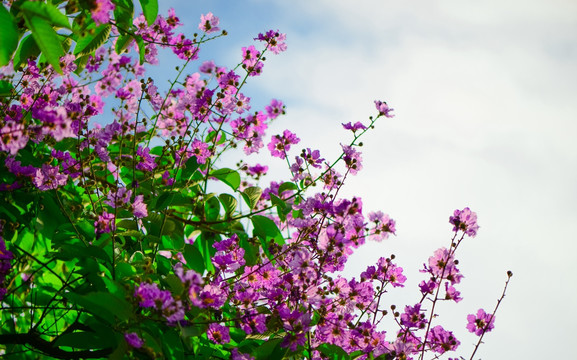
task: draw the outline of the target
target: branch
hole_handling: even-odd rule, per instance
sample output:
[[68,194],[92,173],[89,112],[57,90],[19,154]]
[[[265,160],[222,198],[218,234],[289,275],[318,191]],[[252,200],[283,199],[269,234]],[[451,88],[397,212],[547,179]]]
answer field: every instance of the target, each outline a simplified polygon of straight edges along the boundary
[[65,351],[61,349],[56,345],[54,343],[41,338],[39,333],[33,331],[28,333],[14,334],[0,334],[0,344],[28,345],[40,351],[46,355],[61,359],[93,359],[106,357],[113,352],[113,348],[99,349],[100,350]]

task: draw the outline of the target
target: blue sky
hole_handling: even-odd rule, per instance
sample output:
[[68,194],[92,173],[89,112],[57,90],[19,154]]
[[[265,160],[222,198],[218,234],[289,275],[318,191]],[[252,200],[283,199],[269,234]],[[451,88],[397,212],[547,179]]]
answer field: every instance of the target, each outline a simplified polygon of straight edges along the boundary
[[[568,0],[496,1],[281,1],[161,1],[164,10],[174,6],[189,34],[197,30],[200,14],[212,11],[230,35],[205,46],[204,55],[232,68],[240,58],[240,47],[250,45],[257,33],[275,28],[287,33],[288,52],[277,56],[269,56],[262,76],[251,81],[245,91],[256,108],[276,97],[287,103],[287,115],[272,125],[273,133],[289,128],[299,135],[303,147],[320,148],[325,158],[335,158],[340,144],[351,140],[340,126],[341,122],[362,121],[374,113],[373,99],[385,100],[396,109],[396,118],[381,121],[364,140],[363,155],[365,169],[349,182],[344,195],[363,197],[365,211],[382,210],[397,220],[397,236],[384,242],[367,244],[352,257],[346,273],[354,276],[381,257],[394,253],[409,278],[405,290],[391,293],[390,302],[400,306],[417,301],[417,285],[424,277],[416,271],[437,248],[448,245],[451,228],[447,219],[454,209],[468,206],[477,213],[481,227],[478,236],[463,243],[458,259],[465,278],[459,287],[465,299],[457,305],[441,307],[439,321],[461,334],[461,354],[467,358],[475,338],[464,330],[466,316],[481,307],[491,311],[502,289],[508,269],[515,273],[497,317],[495,330],[487,336],[476,358],[491,359],[530,359],[567,358],[567,345],[576,337],[577,310],[572,306],[577,296],[576,239],[573,229],[577,221],[577,65],[577,2]],[[271,179],[287,178],[288,172],[280,160],[273,168]],[[150,74],[164,74],[165,65]]]

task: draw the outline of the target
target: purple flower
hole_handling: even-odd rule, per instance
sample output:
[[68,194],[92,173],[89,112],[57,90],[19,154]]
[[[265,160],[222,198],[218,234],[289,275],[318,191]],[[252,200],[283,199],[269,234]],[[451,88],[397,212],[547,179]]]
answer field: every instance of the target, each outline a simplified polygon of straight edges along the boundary
[[94,21],[97,25],[99,25],[110,22],[110,11],[115,10],[115,5],[109,0],[95,0],[91,9],[91,14]]
[[476,213],[472,211],[467,207],[462,210],[455,210],[453,216],[450,217],[450,223],[454,225],[453,231],[458,232],[456,231],[462,230],[467,235],[471,237],[475,237],[479,228],[477,224],[477,217]]
[[209,145],[208,144],[197,139],[196,139],[191,143],[191,148],[188,152],[195,156],[198,163],[201,164],[205,164],[207,159],[210,157],[211,153],[209,149]]
[[448,280],[453,284],[459,283],[463,276],[459,270],[456,266],[454,256],[450,251],[443,247],[436,250],[433,256],[429,257],[428,261],[429,265],[428,268],[426,265],[424,270],[419,270],[422,272],[427,272],[436,277],[441,277]]
[[445,296],[445,300],[453,300],[456,302],[458,302],[462,300],[462,297],[460,296],[460,292],[456,290],[453,286],[450,286],[446,281],[445,286],[446,293]]
[[341,144],[343,151],[343,159],[347,167],[352,175],[354,175],[362,169],[362,158],[361,153],[357,151],[351,146]]
[[122,207],[125,204],[129,202],[132,195],[132,191],[124,187],[122,187],[117,189],[117,191],[110,191],[107,196],[107,200],[104,201],[104,203],[114,208]]
[[288,130],[284,130],[283,135],[276,135],[271,138],[271,142],[268,144],[268,148],[270,151],[272,156],[278,157],[282,159],[286,159],[286,152],[290,150],[290,145],[297,144],[300,140],[296,135]]
[[442,326],[438,325],[431,329],[427,336],[427,339],[434,351],[440,354],[442,354],[448,351],[453,351],[457,349],[460,343],[454,336],[452,332],[445,330]]
[[115,230],[116,229],[115,220],[115,215],[105,211],[100,215],[98,216],[98,220],[94,222],[96,236],[99,236],[104,233],[108,233]]
[[360,129],[362,130],[367,129],[361,122],[357,122],[354,124],[353,125],[350,121],[349,123],[344,123],[342,124],[343,128],[347,130],[352,130],[350,131],[355,132]]
[[487,314],[483,309],[479,309],[476,316],[473,314],[469,314],[467,317],[468,323],[466,327],[470,332],[474,333],[478,336],[482,335],[483,333],[491,331],[494,327],[494,321],[495,317],[491,314]]
[[277,118],[280,114],[285,114],[284,105],[280,100],[273,99],[270,104],[270,105],[265,107],[268,116],[270,120]]
[[148,147],[143,148],[139,146],[137,150],[137,155],[141,157],[141,161],[140,162],[136,164],[136,168],[140,170],[147,171],[151,171],[156,168],[157,164],[155,162],[154,157],[149,154],[150,150]]
[[126,341],[131,347],[136,348],[141,348],[145,342],[134,332],[130,333],[125,333],[124,336]]
[[251,46],[247,47],[242,47],[242,63],[248,68],[254,67],[257,64],[260,54],[252,44]]
[[223,326],[217,323],[213,323],[209,325],[207,332],[208,339],[215,343],[220,344],[225,344],[230,342],[230,338],[229,331],[228,327]]
[[368,216],[370,221],[375,224],[372,230],[373,234],[371,236],[372,239],[378,241],[388,238],[390,233],[395,234],[395,221],[389,217],[389,215],[385,214],[380,211],[376,212],[371,212]]
[[412,327],[422,329],[424,329],[427,323],[427,320],[424,312],[421,312],[421,304],[419,303],[412,307],[408,306],[405,306],[405,312],[401,316],[401,324],[407,327]]
[[268,43],[266,47],[275,54],[286,51],[287,47],[286,42],[285,44],[286,38],[286,34],[280,33],[279,30],[275,31],[274,30],[270,30],[265,33],[260,33],[255,40],[263,41]]
[[257,179],[262,176],[266,174],[268,170],[268,166],[259,164],[255,164],[254,166],[249,166],[246,170],[247,174],[248,174],[257,178]]
[[218,27],[219,23],[219,18],[215,16],[210,12],[205,15],[201,15],[201,21],[198,26],[198,28],[202,31],[206,32],[208,34],[219,31],[221,29]]
[[395,109],[389,108],[389,107],[386,102],[375,100],[375,104],[378,111],[379,111],[379,115],[383,115],[388,118],[390,118],[395,117],[393,116],[395,115],[390,113]]
[[59,173],[59,167],[56,166],[54,167],[47,164],[43,164],[41,169],[37,169],[33,181],[37,188],[44,191],[47,190],[57,189],[60,186],[66,185],[68,179],[68,175]]
[[135,200],[132,205],[132,211],[134,216],[138,218],[143,218],[148,216],[147,207],[143,200],[143,195],[136,195]]

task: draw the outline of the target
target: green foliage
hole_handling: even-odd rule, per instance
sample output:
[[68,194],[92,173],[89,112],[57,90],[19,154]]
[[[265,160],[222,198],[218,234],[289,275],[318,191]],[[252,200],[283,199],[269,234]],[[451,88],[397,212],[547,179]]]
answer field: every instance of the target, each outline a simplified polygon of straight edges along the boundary
[[6,8],[2,5],[0,8],[0,66],[4,66],[8,64],[12,56],[18,45],[18,41],[19,37],[17,28],[13,18]]

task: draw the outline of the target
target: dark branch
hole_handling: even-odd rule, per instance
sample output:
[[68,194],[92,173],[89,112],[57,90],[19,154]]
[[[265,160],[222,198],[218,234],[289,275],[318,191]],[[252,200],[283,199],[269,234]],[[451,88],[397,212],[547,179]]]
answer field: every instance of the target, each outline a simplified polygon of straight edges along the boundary
[[46,340],[41,338],[39,333],[35,332],[29,332],[31,333],[15,334],[0,334],[0,344],[28,345],[47,355],[61,359],[89,359],[106,357],[112,353],[113,349],[109,348],[96,350],[68,351],[62,350],[52,342]]

